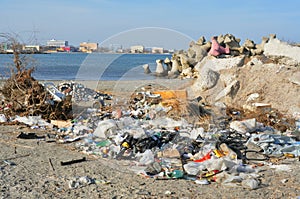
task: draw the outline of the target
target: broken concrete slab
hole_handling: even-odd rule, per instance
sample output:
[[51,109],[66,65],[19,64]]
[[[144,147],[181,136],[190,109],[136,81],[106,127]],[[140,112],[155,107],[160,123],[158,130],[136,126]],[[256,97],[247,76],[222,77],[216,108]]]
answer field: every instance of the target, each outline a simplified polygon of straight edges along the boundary
[[282,56],[291,58],[299,62],[300,62],[300,47],[289,45],[288,43],[280,41],[279,39],[273,38],[275,39],[270,39],[268,43],[265,44],[264,49],[264,54],[268,56]]
[[200,62],[195,66],[195,68],[199,73],[202,69],[207,68],[209,68],[215,71],[219,71],[224,69],[228,69],[236,67],[240,67],[244,65],[244,60],[245,56],[240,56],[227,58],[223,59],[219,59],[212,56],[207,56]]
[[297,72],[292,75],[293,76],[289,78],[289,81],[293,83],[298,85],[299,87],[300,85],[300,71]]
[[230,97],[234,97],[238,91],[240,87],[240,82],[238,80],[234,80],[233,82],[226,87],[216,96],[215,100],[217,101],[226,96],[230,95]]
[[250,119],[242,121],[234,121],[230,123],[230,128],[231,128],[237,131],[237,132],[245,134],[246,133],[251,133],[255,131],[256,129],[256,120],[257,119],[254,118]]
[[[209,68],[207,68],[202,71],[201,70],[200,78],[198,78],[200,89],[203,91],[207,90],[214,87],[217,83],[219,78],[219,73]],[[196,83],[195,85],[197,85]]]
[[243,109],[253,111],[253,112],[256,111],[269,111],[271,108],[271,104],[266,103],[262,103],[256,102],[257,103],[253,103],[250,105],[245,104],[243,107]]

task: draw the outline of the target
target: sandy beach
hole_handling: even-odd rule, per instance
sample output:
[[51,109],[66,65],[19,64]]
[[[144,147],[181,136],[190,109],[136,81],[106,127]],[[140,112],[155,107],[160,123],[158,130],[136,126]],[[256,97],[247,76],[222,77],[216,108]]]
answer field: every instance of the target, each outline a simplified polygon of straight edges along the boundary
[[[1,144],[0,159],[0,169],[1,175],[0,182],[1,198],[266,198],[295,198],[300,195],[300,190],[298,185],[300,182],[300,162],[298,158],[287,158],[283,157],[274,159],[274,164],[272,169],[266,165],[260,165],[258,175],[262,177],[261,185],[255,190],[251,190],[238,186],[230,187],[217,183],[213,183],[209,185],[200,185],[191,180],[181,179],[160,180],[137,175],[134,171],[136,166],[134,162],[126,160],[104,159],[99,156],[85,154],[77,150],[74,143],[59,144],[42,139],[22,139],[16,138],[22,133],[34,133],[39,136],[57,133],[51,129],[33,129],[25,125],[0,125],[0,140]],[[167,87],[175,89],[182,89],[193,80],[161,80],[155,82],[151,81],[147,82],[127,81],[102,81],[98,82],[92,81],[79,82],[86,86],[110,93],[119,93],[119,97],[124,96],[124,92],[130,94],[141,87],[149,85],[158,84],[161,88]],[[88,184],[84,184],[78,188],[70,188],[70,183],[79,179],[80,177],[86,179],[93,179],[94,183]],[[62,162],[82,159],[83,157],[87,160],[77,163],[63,166]],[[56,84],[65,81],[55,81]]]
[[[1,144],[0,159],[0,191],[0,197],[3,198],[266,198],[297,198],[300,194],[299,184],[300,182],[300,163],[298,159],[287,159],[283,158],[279,159],[272,169],[264,166],[260,167],[259,175],[263,175],[263,180],[259,189],[254,190],[250,190],[240,187],[229,187],[216,183],[209,185],[202,185],[196,184],[192,181],[182,179],[170,180],[157,180],[136,175],[133,171],[132,163],[128,161],[119,161],[112,159],[105,159],[95,156],[88,156],[75,150],[73,144],[59,144],[37,140],[28,140],[15,138],[22,132],[34,132],[38,135],[44,135],[45,132],[52,133],[48,130],[38,130],[29,128],[23,125],[14,125],[10,126],[0,125],[0,140]],[[84,177],[86,176],[96,180],[96,183],[87,185],[74,189],[69,188],[70,181],[77,177]],[[86,157],[87,161],[70,165],[62,166],[61,162],[79,159]]]

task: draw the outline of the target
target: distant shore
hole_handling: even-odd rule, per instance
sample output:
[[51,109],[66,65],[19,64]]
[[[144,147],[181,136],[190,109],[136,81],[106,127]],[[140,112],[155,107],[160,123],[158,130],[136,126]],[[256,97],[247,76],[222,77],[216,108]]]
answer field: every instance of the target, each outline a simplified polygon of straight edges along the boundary
[[39,80],[40,83],[48,82],[52,82],[56,85],[57,85],[64,82],[76,82],[82,84],[87,87],[92,89],[101,91],[106,92],[131,92],[136,90],[144,86],[150,86],[148,85],[154,86],[158,86],[166,88],[166,90],[180,90],[186,88],[186,86],[191,84],[193,81],[193,79],[183,79],[185,80],[177,79],[156,79],[152,80],[116,80],[118,81],[110,80],[98,80],[100,81],[92,80]]
[[[56,86],[62,83],[69,82],[74,82],[79,83],[83,85],[88,88],[101,92],[113,94],[118,95],[126,93],[130,94],[137,91],[141,91],[143,87],[152,87],[153,89],[166,90],[184,90],[191,85],[194,81],[194,79],[156,79],[154,80],[120,80],[116,81],[112,80],[101,80],[97,81],[93,80],[44,80],[38,80],[39,83],[43,83],[50,82],[54,83]],[[5,84],[5,80],[1,79],[0,82],[0,88]]]

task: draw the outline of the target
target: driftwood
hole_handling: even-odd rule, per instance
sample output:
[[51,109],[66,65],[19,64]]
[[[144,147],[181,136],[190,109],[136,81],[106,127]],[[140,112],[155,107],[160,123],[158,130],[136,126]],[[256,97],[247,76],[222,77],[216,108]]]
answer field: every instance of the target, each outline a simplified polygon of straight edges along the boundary
[[5,98],[5,103],[9,105],[9,110],[5,114],[10,116],[13,115],[18,115],[22,116],[29,115],[33,116],[36,115],[41,115],[45,119],[60,119],[64,120],[72,118],[71,112],[72,108],[71,100],[64,100],[60,102],[53,101],[51,94],[36,80],[32,77],[32,73],[34,70],[34,68],[26,68],[26,60],[20,57],[21,47],[15,40],[10,38],[11,43],[14,56],[14,67],[11,68],[11,76],[5,81],[3,86],[0,91]]

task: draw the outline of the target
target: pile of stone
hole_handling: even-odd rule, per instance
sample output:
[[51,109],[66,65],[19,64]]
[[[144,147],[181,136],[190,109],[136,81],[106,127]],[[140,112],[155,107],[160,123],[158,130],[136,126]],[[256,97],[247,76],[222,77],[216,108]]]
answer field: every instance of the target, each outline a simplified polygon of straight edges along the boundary
[[[158,76],[166,76],[170,78],[175,78],[179,76],[182,78],[194,78],[198,76],[199,72],[196,66],[207,57],[226,58],[240,57],[242,61],[239,65],[244,65],[246,60],[250,60],[254,57],[261,56],[265,57],[263,59],[267,60],[266,56],[270,56],[274,55],[282,59],[282,57],[287,57],[283,53],[289,51],[289,48],[285,49],[279,53],[277,49],[281,46],[285,44],[277,39],[275,34],[272,34],[268,37],[262,37],[262,40],[260,44],[256,44],[253,40],[247,39],[240,45],[241,39],[237,38],[233,34],[229,34],[216,36],[211,38],[211,41],[206,41],[204,36],[200,37],[196,42],[194,41],[191,42],[188,50],[175,52],[172,56],[171,61],[168,57],[166,60],[157,60],[157,67],[155,73]],[[144,68],[146,73],[150,73],[149,66],[145,64]],[[300,62],[294,55],[293,58],[296,58],[296,62],[293,62],[292,65],[296,65]],[[249,59],[245,59],[246,56]],[[277,61],[272,59],[271,61]]]

